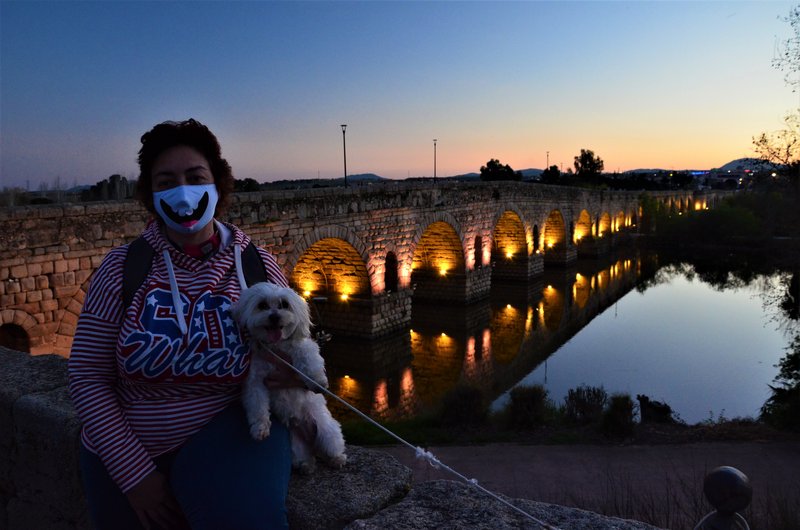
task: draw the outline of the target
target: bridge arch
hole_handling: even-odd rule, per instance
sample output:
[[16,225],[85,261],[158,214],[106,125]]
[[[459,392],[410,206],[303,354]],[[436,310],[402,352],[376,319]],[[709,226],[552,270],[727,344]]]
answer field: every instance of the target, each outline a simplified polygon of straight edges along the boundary
[[[294,277],[297,271],[297,266],[301,259],[311,247],[324,240],[330,240],[324,246],[317,249],[315,253],[322,248],[329,249],[330,245],[338,246],[334,241],[348,244],[340,247],[345,251],[349,247],[359,256],[359,260],[365,271],[371,271],[375,270],[374,257],[368,252],[367,247],[353,231],[347,227],[340,225],[328,225],[315,228],[296,243],[286,261],[287,275],[291,283],[302,291],[309,290],[302,287]],[[367,279],[372,293],[379,292],[383,287],[383,280],[376,275],[367,273]],[[348,252],[348,261],[351,265],[356,266],[352,254]],[[303,270],[309,264],[305,263]],[[306,282],[310,278],[304,278]]]
[[519,213],[513,210],[506,209],[499,217],[494,224],[493,235],[493,259],[496,260],[501,258],[512,259],[516,256],[527,257],[530,253],[528,246],[525,227]]
[[544,235],[545,251],[552,248],[566,245],[567,241],[566,227],[565,224],[564,219],[560,211],[556,209],[551,211],[545,223]]
[[412,258],[412,272],[425,271],[434,272],[444,276],[450,273],[465,273],[464,253],[462,240],[454,227],[448,222],[439,219],[427,225],[416,241]]
[[38,323],[35,318],[23,311],[14,309],[8,309],[0,311],[0,345],[19,351],[30,353],[31,349],[31,334]]
[[597,232],[597,236],[602,238],[611,232],[611,220],[610,216],[607,212],[603,212],[600,216],[598,224]]
[[591,218],[587,210],[583,209],[580,213],[575,226],[573,237],[574,243],[578,243],[582,239],[592,236],[592,223]]
[[621,231],[625,226],[625,215],[624,211],[620,210],[617,214],[615,224],[614,231],[617,232]]
[[342,239],[330,237],[326,237],[317,241],[305,250],[296,263],[291,274],[291,284],[306,296],[322,295],[330,297],[334,296],[343,300],[353,297],[364,298],[369,298],[372,294],[370,281],[366,266],[363,259],[356,249],[348,242]]
[[[445,212],[437,212],[425,216],[421,219],[414,236],[409,247],[410,268],[412,271],[419,268],[421,264],[422,256],[419,252],[424,237],[426,245],[432,243],[437,235],[443,237],[448,241],[447,248],[455,252],[454,241],[458,241],[458,250],[457,255],[447,259],[460,267],[460,272],[464,273],[465,263],[467,257],[466,244],[460,224],[452,214]],[[435,226],[434,232],[429,231]],[[452,235],[456,235],[453,241]]]

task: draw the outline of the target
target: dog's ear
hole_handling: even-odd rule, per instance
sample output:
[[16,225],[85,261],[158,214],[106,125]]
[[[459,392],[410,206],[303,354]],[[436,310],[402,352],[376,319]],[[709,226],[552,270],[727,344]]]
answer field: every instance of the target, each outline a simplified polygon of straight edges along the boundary
[[296,292],[289,287],[286,294],[292,312],[296,318],[297,324],[292,337],[296,339],[310,337],[310,312],[307,302]]

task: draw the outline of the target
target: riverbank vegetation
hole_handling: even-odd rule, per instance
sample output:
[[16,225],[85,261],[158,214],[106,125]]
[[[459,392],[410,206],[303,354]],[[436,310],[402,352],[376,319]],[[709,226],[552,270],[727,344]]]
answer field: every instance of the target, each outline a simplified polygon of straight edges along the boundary
[[[695,425],[688,425],[671,412],[659,421],[641,422],[641,407],[636,399],[626,394],[608,395],[602,387],[580,387],[570,390],[562,402],[555,402],[541,386],[520,386],[512,389],[507,407],[497,411],[490,411],[487,397],[479,388],[467,385],[458,385],[444,397],[438,410],[409,419],[381,422],[384,426],[410,443],[416,445],[478,444],[504,442],[531,444],[654,444],[714,441],[757,441],[799,439],[796,434],[780,430],[754,418],[727,418],[721,413]],[[376,427],[361,420],[343,421],[343,431],[348,442],[357,445],[374,445],[395,444],[397,440]]]

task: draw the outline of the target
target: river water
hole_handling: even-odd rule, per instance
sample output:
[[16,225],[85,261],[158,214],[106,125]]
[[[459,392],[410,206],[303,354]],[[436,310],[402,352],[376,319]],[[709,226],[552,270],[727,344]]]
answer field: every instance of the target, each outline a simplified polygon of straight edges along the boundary
[[[679,417],[690,424],[710,419],[756,416],[769,394],[779,361],[797,330],[779,309],[791,276],[788,272],[747,273],[744,280],[732,273],[704,268],[698,273],[694,265],[675,261],[663,266],[655,255],[633,254],[600,262],[594,260],[566,269],[546,272],[544,276],[526,284],[494,285],[489,300],[467,306],[413,304],[411,327],[406,332],[374,341],[335,339],[323,348],[333,391],[366,413],[384,420],[407,418],[436,408],[458,383],[478,387],[495,411],[507,404],[509,390],[517,385],[543,384],[555,404],[561,404],[569,389],[582,385],[603,386],[608,393],[644,394],[670,405]],[[343,419],[349,415],[334,404],[335,414]]]

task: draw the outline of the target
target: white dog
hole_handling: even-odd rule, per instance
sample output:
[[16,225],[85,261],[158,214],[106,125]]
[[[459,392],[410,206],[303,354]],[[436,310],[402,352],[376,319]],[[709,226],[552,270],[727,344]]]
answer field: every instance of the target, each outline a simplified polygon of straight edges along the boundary
[[[270,434],[270,410],[291,430],[292,466],[307,474],[315,469],[315,454],[327,459],[333,467],[341,467],[346,463],[345,444],[340,425],[330,414],[323,395],[304,388],[267,389],[263,381],[279,361],[271,357],[270,350],[287,354],[295,368],[323,387],[328,386],[323,359],[319,352],[319,346],[310,337],[310,317],[308,305],[294,290],[269,283],[259,283],[243,291],[239,301],[232,307],[232,314],[240,329],[250,334],[251,362],[249,372],[243,387],[243,402],[253,439],[262,440]],[[316,388],[309,381],[309,388]]]

